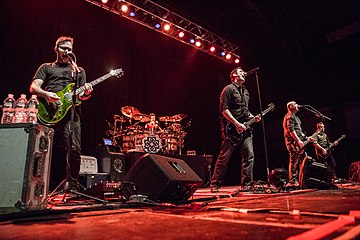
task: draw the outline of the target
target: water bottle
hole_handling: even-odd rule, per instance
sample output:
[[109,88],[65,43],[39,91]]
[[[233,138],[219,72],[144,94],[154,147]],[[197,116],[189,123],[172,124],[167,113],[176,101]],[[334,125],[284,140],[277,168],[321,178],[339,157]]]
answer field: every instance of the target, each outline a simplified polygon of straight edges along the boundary
[[37,121],[37,116],[39,103],[37,97],[37,95],[32,95],[30,99],[28,101],[26,105],[27,121],[27,122],[36,123]]
[[3,104],[3,108],[2,110],[3,112],[1,120],[1,124],[8,124],[13,122],[15,111],[14,106],[15,108],[15,102],[14,95],[12,94],[8,94],[8,97],[4,100]]
[[26,123],[27,121],[27,116],[26,109],[25,109],[27,101],[26,96],[25,94],[21,94],[20,98],[16,101],[15,108],[15,115],[13,123]]

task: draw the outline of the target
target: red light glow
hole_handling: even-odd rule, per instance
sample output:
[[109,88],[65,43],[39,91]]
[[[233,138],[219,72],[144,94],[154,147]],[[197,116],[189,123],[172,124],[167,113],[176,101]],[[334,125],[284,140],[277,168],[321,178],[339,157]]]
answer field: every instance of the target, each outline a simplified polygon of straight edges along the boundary
[[107,0],[101,0],[102,3],[105,4],[109,1]]
[[213,45],[210,49],[210,52],[215,52],[216,49]]
[[170,24],[165,24],[164,26],[164,30],[167,31],[169,31],[171,27]]
[[227,53],[229,54],[226,54],[225,58],[229,60],[231,58],[231,54]]
[[122,13],[123,12],[127,12],[128,10],[128,6],[126,5],[122,5],[121,8]]
[[199,41],[196,41],[195,44],[195,46],[199,47],[203,44]]
[[178,36],[181,38],[183,38],[185,34],[183,33],[185,32],[179,32]]

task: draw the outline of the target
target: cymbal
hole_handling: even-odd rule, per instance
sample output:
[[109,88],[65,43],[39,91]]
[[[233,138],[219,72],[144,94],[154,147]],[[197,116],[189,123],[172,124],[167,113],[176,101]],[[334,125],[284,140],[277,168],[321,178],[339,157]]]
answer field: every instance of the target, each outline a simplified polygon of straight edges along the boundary
[[121,112],[126,116],[131,118],[133,115],[140,114],[140,112],[137,108],[130,106],[125,106],[121,108]]
[[148,115],[139,113],[140,114],[133,115],[133,119],[137,121],[144,122],[148,122],[150,121],[150,117]]
[[188,117],[188,115],[184,114],[179,114],[172,116],[172,118],[174,121],[175,122],[179,122],[184,119]]
[[173,121],[172,117],[168,116],[162,116],[164,117],[160,117],[159,120],[159,121],[164,122],[173,122]]
[[129,119],[126,117],[118,115],[114,115],[114,120],[118,122],[128,122]]

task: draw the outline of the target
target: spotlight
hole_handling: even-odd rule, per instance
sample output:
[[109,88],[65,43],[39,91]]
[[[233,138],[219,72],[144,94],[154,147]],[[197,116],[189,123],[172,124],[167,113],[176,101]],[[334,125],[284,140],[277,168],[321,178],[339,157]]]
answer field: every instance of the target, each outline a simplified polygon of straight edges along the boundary
[[192,44],[196,43],[195,42],[195,41],[192,37],[190,40],[191,45]]
[[237,64],[241,61],[237,58],[237,60],[236,58],[234,62]]
[[195,46],[200,47],[202,46],[202,44],[200,40],[196,40],[195,45]]
[[101,0],[102,3],[105,4],[109,1],[107,0]]
[[210,52],[215,52],[216,48],[213,46],[210,47]]
[[226,54],[225,58],[229,60],[231,58],[231,54],[229,53],[227,54]]
[[220,55],[223,56],[225,56],[226,52],[225,54],[225,51],[222,51]]
[[183,38],[185,35],[185,33],[181,31],[178,33],[178,37],[180,38]]
[[128,6],[124,4],[121,6],[121,11],[125,13],[128,11]]
[[163,28],[165,31],[169,31],[171,27],[170,24],[166,23]]
[[161,24],[160,23],[156,23],[155,26],[156,29],[160,29],[161,28]]
[[135,17],[135,12],[130,12],[130,14],[128,14],[132,17]]

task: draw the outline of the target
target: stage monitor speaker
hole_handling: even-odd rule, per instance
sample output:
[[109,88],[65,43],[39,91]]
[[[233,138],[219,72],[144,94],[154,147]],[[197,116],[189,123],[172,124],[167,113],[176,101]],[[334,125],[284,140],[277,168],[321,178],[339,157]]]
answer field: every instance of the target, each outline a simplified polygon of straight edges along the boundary
[[360,182],[360,161],[356,162],[354,162],[350,165],[349,174],[349,181],[356,182]]
[[299,178],[300,186],[303,189],[309,188],[326,189],[333,187],[332,183],[327,180],[328,179],[327,172],[327,167],[325,164],[318,162],[314,159],[309,156],[306,156],[303,160],[300,169],[300,174]]
[[[189,199],[202,183],[202,179],[182,160],[164,156],[152,154],[145,154],[137,160],[126,175],[123,183],[134,183],[136,190],[136,194],[146,195],[149,199],[162,202],[167,201],[181,201]],[[125,197],[129,199],[133,192],[126,189],[122,189]]]
[[51,160],[53,137],[54,130],[38,124],[0,124],[0,211],[8,212],[47,209],[47,196],[49,189],[49,181]]
[[108,173],[110,176],[110,181],[117,182],[122,181],[125,176],[126,172],[126,159],[124,155],[124,154],[116,152],[112,152],[110,148],[108,146],[102,145],[98,145],[97,149],[98,169],[100,173]]

